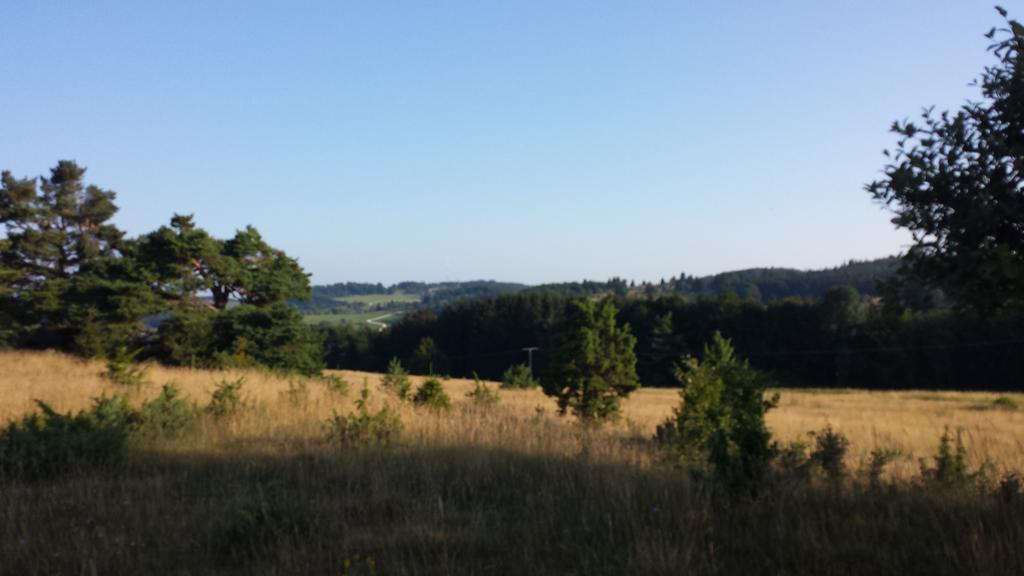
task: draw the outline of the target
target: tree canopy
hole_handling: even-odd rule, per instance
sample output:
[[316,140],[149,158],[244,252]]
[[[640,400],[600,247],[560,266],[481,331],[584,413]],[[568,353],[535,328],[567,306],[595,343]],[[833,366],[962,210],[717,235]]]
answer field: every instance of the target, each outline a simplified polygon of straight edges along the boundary
[[899,136],[895,150],[885,152],[891,160],[884,170],[884,177],[867,185],[868,193],[895,212],[893,223],[912,232],[914,243],[904,257],[910,272],[943,289],[959,306],[987,313],[1021,302],[1024,295],[1024,105],[1024,28],[1000,8],[999,12],[1007,20],[1007,28],[990,30],[987,36],[993,40],[990,50],[998,62],[986,68],[979,79],[982,99],[966,104],[954,112],[925,109],[919,122],[895,121],[891,130]]

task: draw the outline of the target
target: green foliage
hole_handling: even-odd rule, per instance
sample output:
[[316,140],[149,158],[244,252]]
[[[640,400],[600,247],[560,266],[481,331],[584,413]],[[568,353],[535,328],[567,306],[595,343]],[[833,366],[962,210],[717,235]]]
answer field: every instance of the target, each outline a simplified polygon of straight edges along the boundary
[[481,381],[478,377],[474,375],[474,388],[471,392],[467,393],[467,398],[469,398],[473,406],[488,408],[495,406],[499,403],[500,399],[497,393]]
[[45,403],[37,400],[39,411],[9,424],[0,434],[0,472],[13,475],[45,476],[61,472],[75,465],[114,461],[120,458],[137,417],[122,396],[96,398],[92,407],[75,415],[58,413]]
[[413,401],[416,405],[425,407],[436,410],[448,410],[451,406],[450,398],[446,392],[440,379],[436,377],[432,376],[425,379],[413,396]]
[[145,383],[145,378],[146,368],[133,363],[139,352],[138,350],[131,352],[125,347],[119,347],[109,357],[106,364],[106,370],[102,376],[115,384],[122,386],[137,387]]
[[356,405],[356,411],[344,416],[335,413],[325,426],[326,434],[329,442],[342,446],[351,446],[375,448],[389,445],[399,437],[403,428],[400,416],[386,405],[376,412],[370,412],[369,407],[369,390],[365,382]]
[[341,376],[335,375],[325,375],[320,378],[320,382],[324,385],[325,389],[331,394],[338,397],[343,397],[347,395],[349,390],[349,382]]
[[192,215],[175,215],[169,224],[141,238],[139,250],[157,289],[168,298],[183,299],[192,297],[199,290],[209,290],[213,297],[213,306],[219,310],[226,309],[229,301],[235,299],[245,304],[261,307],[276,305],[293,298],[304,299],[310,296],[308,277],[295,260],[267,244],[256,229],[250,226],[236,232],[233,238],[226,240],[215,239],[204,230],[195,226]]
[[179,389],[171,384],[167,384],[162,387],[161,393],[155,398],[143,403],[138,413],[138,420],[134,431],[144,438],[181,438],[196,421],[199,412],[195,405],[182,397]]
[[501,387],[507,389],[529,389],[537,387],[541,384],[532,377],[530,368],[524,364],[516,364],[508,368],[503,374],[501,382]]
[[186,305],[181,307],[171,316],[160,324],[154,348],[155,355],[162,361],[169,364],[197,368],[214,368],[219,367],[214,358],[216,347],[214,336],[214,326],[217,316],[215,312],[204,307],[195,307]]
[[280,393],[280,398],[295,408],[302,408],[308,405],[310,397],[309,387],[306,380],[290,380],[288,384],[288,388]]
[[[903,258],[913,274],[940,288],[960,306],[972,308],[986,314],[1024,301],[1024,234],[1021,227],[1021,215],[1024,210],[1024,174],[1019,168],[1024,159],[1024,41],[1024,27],[1007,17],[1008,27],[1000,32],[1007,35],[989,46],[998,63],[984,69],[979,82],[983,98],[967,102],[957,112],[924,110],[920,123],[895,122],[891,129],[898,137],[896,151],[884,153],[890,160],[883,178],[866,186],[873,198],[889,207],[895,215],[893,223],[912,232],[914,243]],[[987,35],[995,40],[995,28]]]
[[819,466],[830,480],[836,481],[841,479],[846,473],[845,459],[849,444],[848,438],[828,425],[823,431],[814,434],[815,442],[815,449],[810,455],[810,461]]
[[234,380],[223,380],[216,384],[209,403],[205,409],[206,413],[217,419],[233,417],[245,409],[247,403],[242,394],[242,390],[244,383],[244,376]]
[[72,161],[61,160],[48,177],[18,179],[5,171],[0,179],[0,225],[4,227],[0,265],[0,316],[6,316],[12,327],[5,337],[15,337],[23,345],[60,348],[89,356],[102,356],[135,337],[141,329],[141,318],[160,309],[159,299],[148,289],[133,258],[133,246],[109,220],[116,212],[115,193],[84,182],[85,169]]
[[323,352],[321,335],[303,322],[301,314],[283,304],[271,307],[258,307],[250,305],[242,305],[228,309],[218,314],[213,326],[214,350],[213,355],[222,365],[249,366],[254,364],[288,372],[294,372],[305,375],[318,375],[323,367]]
[[937,452],[933,458],[934,465],[929,467],[925,461],[921,460],[921,472],[923,477],[947,485],[957,485],[966,483],[972,477],[968,470],[967,459],[967,451],[962,440],[962,431],[958,429],[954,437],[947,425],[940,440]]
[[881,482],[882,475],[886,466],[897,458],[902,453],[897,449],[875,448],[870,452],[867,469],[867,474],[869,481],[872,486],[878,486]]
[[387,371],[381,379],[381,384],[384,389],[396,395],[399,399],[404,400],[408,398],[411,391],[411,383],[408,373],[402,366],[398,358],[392,358],[388,365]]
[[1000,396],[993,400],[992,405],[997,408],[1013,411],[1019,409],[1020,405],[1019,401],[1012,397],[1008,396]]
[[636,371],[635,340],[628,326],[618,327],[616,323],[616,307],[609,298],[598,304],[584,298],[568,304],[564,321],[553,346],[553,357],[549,375],[542,383],[545,394],[556,397],[561,415],[569,411],[586,423],[594,423],[617,417],[620,409],[620,399],[627,396],[639,387]]
[[683,462],[693,465],[710,464],[715,473],[731,484],[737,484],[760,480],[777,451],[765,423],[765,413],[777,404],[777,398],[765,399],[767,379],[736,356],[731,343],[716,332],[711,342],[704,347],[703,362],[691,356],[686,358],[678,376],[682,383],[681,404],[675,411],[674,416],[657,428],[657,440]]
[[422,337],[418,343],[409,360],[410,371],[417,374],[432,375],[438,373],[444,373],[448,371],[448,361],[432,337]]

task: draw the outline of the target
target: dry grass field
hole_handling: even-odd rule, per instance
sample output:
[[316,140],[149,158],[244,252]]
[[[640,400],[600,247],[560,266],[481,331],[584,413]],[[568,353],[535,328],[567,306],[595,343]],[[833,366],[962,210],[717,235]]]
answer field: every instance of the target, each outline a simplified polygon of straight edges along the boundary
[[[874,448],[897,449],[901,454],[891,471],[903,477],[917,472],[919,459],[932,455],[945,427],[961,431],[973,466],[987,462],[1000,471],[1024,470],[1024,394],[1006,394],[908,391],[904,392],[883,392],[852,390],[784,390],[777,390],[780,405],[768,415],[769,426],[779,441],[809,440],[808,433],[829,425],[849,437],[851,464],[863,461]],[[0,352],[0,424],[35,410],[35,399],[45,401],[60,411],[84,409],[99,395],[126,392],[102,377],[105,365],[51,352]],[[217,382],[245,377],[245,393],[256,403],[273,412],[292,381],[267,372],[191,370],[150,365],[145,376],[153,384],[137,391],[137,401],[157,395],[161,383],[173,383],[197,403],[206,403]],[[679,401],[678,391],[669,389],[641,389],[625,402],[623,420],[610,428],[613,435],[652,436],[656,425],[666,419]],[[317,426],[335,410],[347,413],[363,382],[367,382],[380,402],[386,398],[379,390],[379,374],[344,371],[327,371],[344,378],[351,386],[346,402],[338,400],[316,385],[309,385],[310,404],[300,416]],[[556,405],[539,390],[521,391],[500,390],[504,410],[528,416],[540,414],[554,417]],[[471,380],[453,379],[445,381],[445,387],[456,404],[464,403],[474,384]],[[286,410],[262,421],[272,427],[296,416]],[[412,376],[415,387],[424,379]],[[1005,406],[997,402],[998,398],[1009,399]]]
[[[918,459],[931,457],[945,426],[962,429],[972,467],[987,461],[1000,472],[1024,469],[1024,406],[1024,397],[949,393],[780,390],[780,407],[769,414],[770,427],[780,440],[807,439],[807,433],[829,424],[849,437],[852,469],[876,447],[901,450],[885,488],[853,483],[843,491],[822,483],[780,484],[756,500],[726,496],[660,461],[648,438],[679,400],[673,390],[642,390],[627,401],[621,423],[589,431],[555,414],[554,403],[537,391],[500,391],[501,404],[487,411],[466,404],[472,381],[448,380],[444,386],[458,407],[444,414],[417,409],[378,390],[378,375],[339,371],[351,386],[342,398],[315,380],[293,380],[258,371],[217,372],[149,366],[143,387],[125,391],[101,377],[105,366],[55,353],[0,353],[0,423],[33,412],[37,398],[62,411],[83,409],[100,394],[127,393],[133,405],[159,394],[160,384],[173,383],[202,407],[219,381],[242,378],[250,409],[226,423],[204,418],[184,439],[138,442],[120,464],[79,469],[53,479],[0,481],[0,574],[678,574],[1024,574],[1024,498],[1002,501],[987,492],[917,489]],[[395,406],[406,426],[400,443],[386,448],[339,447],[326,443],[324,424],[335,412],[349,413],[364,381],[372,388],[371,404]]]

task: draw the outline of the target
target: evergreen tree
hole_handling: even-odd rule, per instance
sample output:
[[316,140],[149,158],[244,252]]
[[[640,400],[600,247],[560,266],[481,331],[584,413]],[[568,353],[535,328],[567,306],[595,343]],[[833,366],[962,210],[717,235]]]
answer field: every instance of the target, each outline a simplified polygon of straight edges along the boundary
[[72,161],[62,160],[52,169],[49,177],[18,179],[5,170],[0,179],[0,218],[6,237],[0,247],[0,315],[6,316],[10,327],[0,335],[0,339],[17,339],[23,344],[67,349],[90,355],[104,354],[141,331],[141,318],[158,310],[159,304],[142,282],[139,268],[131,257],[134,247],[109,220],[116,212],[115,193],[84,183],[85,169]]
[[615,304],[608,298],[597,304],[587,298],[573,301],[568,305],[562,327],[556,336],[549,374],[542,382],[544,393],[557,398],[560,414],[570,411],[585,422],[594,422],[616,417],[620,409],[620,398],[627,396],[639,387],[636,371],[635,340],[628,326],[617,327]]

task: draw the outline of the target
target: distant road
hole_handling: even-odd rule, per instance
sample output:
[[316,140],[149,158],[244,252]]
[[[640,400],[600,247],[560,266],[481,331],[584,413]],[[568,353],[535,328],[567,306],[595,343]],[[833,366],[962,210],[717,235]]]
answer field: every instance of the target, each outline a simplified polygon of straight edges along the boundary
[[379,330],[387,329],[388,325],[379,321],[388,318],[394,315],[394,313],[389,313],[381,316],[376,317],[366,320],[367,323],[375,327]]

